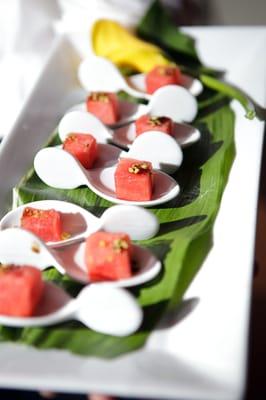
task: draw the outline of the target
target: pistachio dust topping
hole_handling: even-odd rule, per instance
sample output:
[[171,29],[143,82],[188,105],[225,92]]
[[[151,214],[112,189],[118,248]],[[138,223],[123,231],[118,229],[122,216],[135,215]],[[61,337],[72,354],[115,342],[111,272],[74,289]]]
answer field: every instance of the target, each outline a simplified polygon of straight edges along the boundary
[[[67,136],[67,140],[73,142],[77,142],[78,140],[78,139],[77,135],[81,135],[83,134],[71,133]],[[91,144],[88,140],[86,143],[86,140],[84,144],[83,142],[83,146],[86,150],[87,149],[91,146]],[[84,133],[83,135],[85,135]]]
[[128,169],[129,172],[133,174],[137,174],[141,172],[142,172],[146,171],[145,172],[149,170],[149,165],[146,163],[141,163],[137,164],[132,164]]
[[10,270],[15,268],[14,265],[0,264],[0,275],[2,275],[9,271]]
[[167,67],[163,66],[159,68],[158,69],[158,73],[163,76],[167,76],[172,75],[172,74],[174,67],[168,66]]
[[75,133],[72,133],[68,135],[67,138],[68,139],[72,141],[76,141],[77,137]]
[[61,235],[61,240],[66,240],[70,238],[71,236],[72,235],[68,232],[63,232]]
[[128,242],[124,239],[119,238],[121,239],[115,239],[113,242],[113,250],[118,253],[122,252],[123,250],[127,250],[129,247],[129,245]]
[[44,210],[36,209],[34,209],[26,207],[24,211],[24,215],[31,217],[34,217],[39,218],[44,214]]
[[40,253],[41,249],[40,251],[40,247],[38,243],[37,242],[33,242],[31,248],[32,252],[37,253],[37,254]]
[[158,117],[152,116],[151,118],[150,116],[148,123],[154,127],[155,126],[161,126],[163,122],[164,117],[163,119],[163,117]]
[[90,95],[90,99],[93,101],[98,101],[106,103],[109,102],[109,98],[107,94],[108,93],[100,92],[94,92]]

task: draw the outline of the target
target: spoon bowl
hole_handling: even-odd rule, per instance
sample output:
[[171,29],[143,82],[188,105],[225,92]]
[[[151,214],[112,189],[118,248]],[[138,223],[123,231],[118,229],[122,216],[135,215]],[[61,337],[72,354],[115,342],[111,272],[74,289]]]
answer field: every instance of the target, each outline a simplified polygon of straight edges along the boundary
[[[161,264],[149,250],[133,244],[132,249],[132,255],[133,274],[131,278],[114,281],[105,281],[103,284],[114,287],[122,287],[124,288],[137,286],[151,280],[157,276],[161,269]],[[90,282],[85,262],[85,243],[81,243],[59,249],[54,254],[59,261],[60,265],[64,265],[65,272],[74,279],[85,284]]]
[[[197,79],[189,75],[185,74],[182,73],[181,78],[180,84],[178,86],[184,87],[185,88],[194,96],[198,96],[203,90],[203,86],[200,80]],[[140,74],[136,74],[129,77],[128,80],[129,85],[131,86],[135,89],[141,92],[146,92],[146,84],[145,82],[146,76],[145,72]]]
[[[32,265],[41,270],[45,269],[52,266],[58,270],[62,274],[66,274],[75,280],[84,283],[90,283],[85,261],[85,243],[78,243],[58,248],[50,248],[34,234],[21,228],[10,228],[0,232],[0,262],[4,264],[27,265]],[[99,284],[114,287],[129,287],[139,285],[151,280],[158,274],[161,269],[161,263],[149,250],[133,244],[132,261],[133,267],[133,274],[131,278],[114,281],[104,281]],[[16,251],[14,251],[14,242],[15,246]]]
[[153,171],[153,178],[154,188],[151,200],[143,201],[134,201],[124,200],[117,198],[115,191],[115,181],[114,177],[115,173],[115,167],[111,167],[101,170],[94,170],[91,174],[91,182],[93,182],[93,186],[92,190],[97,194],[103,198],[109,201],[117,204],[145,206],[149,207],[154,206],[165,203],[171,200],[177,196],[180,192],[180,188],[176,181],[166,173],[156,170]]
[[[188,147],[199,140],[201,135],[199,130],[191,125],[186,124],[182,123],[173,123],[173,129],[172,136],[182,149],[183,148]],[[131,123],[118,128],[113,131],[113,137],[112,142],[122,147],[130,148],[132,144],[137,138],[136,132],[136,128],[135,123]],[[147,132],[152,132],[151,130]]]
[[15,327],[35,327],[48,326],[75,319],[81,322],[89,328],[102,333],[117,336],[126,336],[132,334],[140,327],[143,317],[142,311],[133,296],[124,290],[97,284],[88,286],[82,289],[77,298],[73,299],[61,288],[49,282],[45,282],[44,292],[39,304],[33,316],[29,317],[15,317],[0,315],[0,324]]

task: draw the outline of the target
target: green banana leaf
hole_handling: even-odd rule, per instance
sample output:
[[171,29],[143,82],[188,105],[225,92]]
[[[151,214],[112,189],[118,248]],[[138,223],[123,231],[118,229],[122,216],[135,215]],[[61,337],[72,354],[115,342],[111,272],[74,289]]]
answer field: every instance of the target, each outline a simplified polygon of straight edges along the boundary
[[146,14],[142,19],[139,24],[137,31],[140,37],[157,45],[163,49],[168,56],[180,66],[183,71],[197,76],[200,73],[204,73],[208,75],[217,76],[223,75],[224,71],[214,69],[203,65],[197,53],[195,39],[179,30],[175,23],[173,23],[168,13],[160,2],[159,0],[155,0]]
[[138,34],[146,40],[153,42],[161,47],[170,54],[178,55],[182,55],[191,62],[193,66],[200,66],[201,64],[196,49],[194,38],[182,33],[171,20],[167,12],[159,1],[156,0],[152,5],[141,21],[138,27]]
[[246,113],[245,115],[248,119],[252,119],[256,117],[254,106],[248,97],[240,89],[225,82],[219,78],[223,78],[225,71],[219,70],[204,66],[198,56],[196,49],[196,44],[193,38],[179,30],[177,26],[172,22],[170,16],[159,1],[155,0],[148,11],[139,24],[137,31],[140,36],[144,39],[150,41],[163,49],[169,59],[177,63],[183,72],[196,77],[201,80],[205,88],[204,93],[200,97],[201,101],[206,94],[212,93],[210,89],[222,96],[223,95],[236,100],[242,105]]
[[[165,312],[174,308],[182,302],[183,295],[198,271],[212,244],[212,234],[213,226],[221,201],[235,153],[234,140],[234,114],[229,105],[226,97],[216,91],[205,91],[199,102],[199,113],[195,123],[201,131],[201,138],[199,142],[184,150],[184,163],[174,176],[181,186],[181,193],[177,198],[167,203],[151,209],[160,220],[160,230],[156,237],[141,244],[150,248],[161,260],[163,264],[162,274],[152,281],[131,290],[144,309],[144,321],[138,332],[125,338],[118,338],[97,333],[86,328],[79,322],[72,321],[45,328],[29,328],[21,329],[0,327],[0,341],[12,341],[47,349],[54,348],[68,350],[80,355],[110,358],[133,351],[143,346],[160,318]],[[18,205],[37,200],[48,199],[55,199],[71,201],[85,208],[99,216],[112,204],[96,195],[87,188],[81,187],[74,190],[60,190],[51,188],[42,183],[32,169],[25,177],[16,189]],[[61,286],[72,295],[76,297],[82,286],[66,276],[61,276],[53,267],[43,273],[45,278]],[[55,135],[51,144],[58,143],[59,138]],[[188,51],[191,51],[191,41],[187,39]]]
[[[184,163],[175,176],[181,187],[181,193],[177,198],[166,204],[152,209],[159,219],[161,224],[159,234],[153,239],[141,243],[147,246],[163,261],[163,273],[152,282],[136,288],[133,292],[144,309],[144,323],[140,330],[135,334],[125,338],[117,338],[93,332],[76,322],[70,322],[47,328],[34,328],[18,329],[2,327],[0,331],[0,340],[12,340],[36,346],[40,348],[54,348],[67,349],[78,354],[103,357],[114,357],[127,352],[135,350],[144,344],[154,326],[166,309],[177,305],[200,267],[212,244],[212,230],[214,221],[220,205],[222,195],[234,156],[234,115],[229,106],[225,105],[218,110],[199,120],[198,125],[201,131],[202,138],[198,143],[185,150]],[[84,207],[99,216],[111,204],[97,196],[85,187],[69,191],[50,188],[41,182],[33,171],[17,188],[18,199],[20,204],[42,199],[58,199],[71,201]],[[82,287],[69,278],[60,276],[58,272],[52,268],[45,273],[45,278],[53,281],[65,288],[68,292],[75,296]]]

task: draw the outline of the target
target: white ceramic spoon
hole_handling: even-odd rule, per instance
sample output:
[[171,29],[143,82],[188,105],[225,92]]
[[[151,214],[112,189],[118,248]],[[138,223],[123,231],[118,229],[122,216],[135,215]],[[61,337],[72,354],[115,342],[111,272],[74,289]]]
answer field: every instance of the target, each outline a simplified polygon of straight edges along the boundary
[[[203,86],[200,80],[197,79],[191,76],[186,74],[182,74],[181,76],[181,80],[180,85],[181,86],[185,88],[194,96],[198,96],[203,90]],[[141,92],[146,92],[146,86],[145,79],[146,75],[147,74],[143,73],[141,74],[137,74],[130,76],[127,80],[130,86],[137,90]]]
[[[97,118],[88,113],[78,111],[74,111],[65,115],[61,120],[58,127],[58,131],[60,138],[62,142],[71,134],[76,133],[83,133],[92,135],[96,139],[97,143],[97,157],[93,165],[94,168],[101,168],[110,166],[115,164],[119,156],[121,150],[115,146],[107,143],[110,136],[107,131],[105,133],[105,129],[101,129],[100,125],[97,122]],[[56,147],[61,149],[64,147],[61,145]],[[89,128],[88,119],[90,122],[90,126]]]
[[[112,130],[102,123],[99,119],[89,112],[79,111],[72,111],[64,115],[59,124],[58,131],[59,136],[62,142],[66,139],[68,135],[74,132],[84,133],[82,134],[90,133],[95,137],[98,143],[106,143],[109,141],[124,147],[130,147],[136,138],[136,133],[135,124],[133,123]],[[200,139],[200,134],[199,130],[190,125],[178,123],[174,123],[174,129],[172,137],[173,137],[181,147],[185,147],[196,142]]]
[[[35,235],[30,232],[20,228],[10,228],[0,232],[0,262],[4,264],[27,265],[31,265],[41,270],[44,270],[49,267],[53,266],[62,274],[66,274],[78,281],[84,283],[90,283],[85,262],[85,243],[74,244],[55,249],[50,248],[40,239]],[[161,269],[161,262],[147,249],[133,244],[132,256],[134,263],[133,275],[131,278],[99,283],[114,287],[130,287],[142,284],[152,279],[158,274]]]
[[[145,74],[137,74],[125,79],[116,66],[108,59],[94,55],[91,55],[84,60],[80,65],[78,71],[78,77],[81,84],[87,91],[94,92],[118,92],[122,90],[135,97],[140,98],[151,99],[152,95],[146,93]],[[182,74],[180,86],[186,88],[194,96],[199,95],[203,89],[202,83],[197,79],[185,74]]]
[[86,286],[75,299],[70,297],[64,290],[51,283],[46,282],[43,295],[37,308],[33,316],[29,317],[15,317],[0,315],[0,324],[15,327],[33,327],[48,326],[70,320],[77,320],[81,322],[86,326],[98,332],[115,336],[126,336],[135,332],[140,326],[142,322],[143,316],[142,310],[132,295],[125,290],[97,284]]
[[59,148],[46,148],[39,151],[35,157],[34,162],[34,167],[37,174],[43,182],[52,187],[60,189],[73,189],[86,184],[94,193],[111,202],[118,204],[122,204],[146,206],[152,206],[164,203],[172,199],[178,195],[180,189],[175,180],[168,175],[158,170],[154,170],[154,189],[151,201],[130,201],[118,199],[115,192],[115,184],[114,177],[116,166],[112,167],[87,170],[69,153]]
[[134,97],[141,98],[145,98],[149,100],[150,96],[131,87],[124,78],[116,66],[112,62],[105,58],[94,55],[91,55],[82,61],[79,67],[78,72],[78,77],[81,84],[87,91],[92,92],[118,92],[123,90],[129,94]]
[[[168,85],[157,90],[152,96],[148,104],[139,104],[121,101],[119,102],[120,118],[118,122],[109,126],[115,128],[134,121],[144,114],[150,114],[156,116],[165,116],[170,118],[175,122],[190,122],[194,120],[197,114],[198,108],[197,102],[194,96],[186,89],[180,86],[174,85]],[[70,111],[86,111],[86,105],[82,103],[72,107]]]
[[68,233],[70,237],[60,241],[46,242],[47,245],[54,247],[64,246],[84,240],[92,233],[102,229],[106,231],[115,232],[124,232],[128,234],[132,240],[145,240],[155,236],[159,228],[159,222],[155,215],[147,210],[140,207],[128,205],[118,205],[106,209],[100,218],[97,217],[85,209],[72,203],[55,200],[43,200],[25,204],[7,213],[0,221],[0,231],[12,227],[20,227],[22,214],[25,208],[30,207],[36,208],[40,210],[55,209],[61,213],[62,231]]

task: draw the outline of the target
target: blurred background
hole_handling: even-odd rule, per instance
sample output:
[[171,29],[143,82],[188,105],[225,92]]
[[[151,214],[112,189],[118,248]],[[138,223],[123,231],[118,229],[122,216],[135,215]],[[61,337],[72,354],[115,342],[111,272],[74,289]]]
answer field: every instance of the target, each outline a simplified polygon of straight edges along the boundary
[[[89,26],[95,20],[101,17],[115,19],[131,28],[141,17],[151,2],[150,0],[131,0],[127,2],[120,0],[15,0],[0,0],[0,107],[5,112],[1,114],[0,137],[7,135],[11,128],[21,108],[37,79],[57,33],[64,31],[87,31]],[[266,153],[264,148],[259,201],[257,227],[256,254],[256,266],[254,270],[254,280],[251,310],[250,337],[250,343],[246,400],[262,400],[266,398],[266,382],[264,368],[266,356],[266,325],[265,321],[266,311],[266,255],[265,248],[266,226]],[[177,25],[266,25],[266,0],[161,0],[169,9]],[[31,393],[1,391],[0,397],[4,399],[13,398],[17,399],[31,399]],[[85,398],[85,396],[64,395],[60,398]]]
[[[125,7],[125,2],[121,0],[14,0],[8,1],[0,0],[0,82],[2,97],[0,94],[0,107],[6,111],[2,117],[0,131],[0,138],[9,132],[15,119],[31,89],[34,85],[52,46],[53,40],[58,32],[87,32],[94,21],[100,18],[107,18],[114,19],[129,27],[133,27],[145,12],[151,3],[151,0],[130,0]],[[266,0],[255,0],[251,1],[245,0],[161,0],[168,8],[177,25],[264,25],[266,21]]]
[[[128,27],[132,27],[136,24],[152,2],[152,0],[130,0],[125,7],[125,2],[121,0],[14,0],[8,1],[0,0],[0,80],[1,92],[5,94],[0,97],[0,107],[6,109],[1,121],[0,132],[1,137],[9,132],[15,119],[31,89],[34,85],[52,46],[53,40],[58,32],[87,32],[94,21],[100,18],[107,18],[116,20]],[[168,8],[177,25],[264,25],[266,21],[266,0],[255,0],[251,1],[245,0],[160,0]]]

